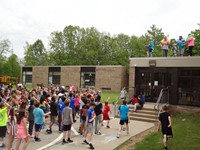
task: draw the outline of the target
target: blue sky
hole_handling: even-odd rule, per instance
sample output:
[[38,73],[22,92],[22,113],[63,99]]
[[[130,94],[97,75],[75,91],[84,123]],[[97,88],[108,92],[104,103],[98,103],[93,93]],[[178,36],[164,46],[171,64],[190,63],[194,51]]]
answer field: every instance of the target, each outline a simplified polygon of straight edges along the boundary
[[12,47],[15,53],[21,58],[23,57],[25,42],[33,43],[37,39],[42,39],[48,49],[48,39],[52,31],[61,31],[65,26],[72,25],[77,25],[81,27],[88,27],[95,26],[99,31],[108,32],[112,34],[124,33],[130,35],[140,36],[146,32],[152,24],[156,24],[157,27],[162,28],[165,34],[170,36],[170,38],[178,38],[179,35],[186,37],[189,32],[200,27],[196,24],[200,22],[199,10],[200,4],[200,0],[194,0],[141,0],[137,1],[133,0],[0,0],[0,39],[9,39],[12,43]]

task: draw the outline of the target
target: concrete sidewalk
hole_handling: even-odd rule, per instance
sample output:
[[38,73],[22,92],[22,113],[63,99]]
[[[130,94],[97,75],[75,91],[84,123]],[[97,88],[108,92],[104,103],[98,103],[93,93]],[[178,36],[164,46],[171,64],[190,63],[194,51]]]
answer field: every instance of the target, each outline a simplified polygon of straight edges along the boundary
[[[93,144],[96,150],[100,150],[104,149],[108,150],[112,150],[127,140],[131,137],[150,128],[154,126],[154,124],[153,123],[149,123],[136,121],[131,121],[130,124],[130,134],[128,135],[127,136],[125,131],[121,132],[121,135],[119,139],[117,138],[116,137],[119,127],[119,119],[115,118],[117,119],[112,119],[110,123],[111,128],[109,129],[103,126],[102,129],[102,135],[94,135],[93,138]],[[88,149],[88,146],[82,144],[82,138],[80,135],[73,137],[74,142],[69,144],[62,145],[61,140],[52,146],[48,148],[45,149],[48,150],[53,150],[58,149],[62,150],[67,149],[80,150]]]

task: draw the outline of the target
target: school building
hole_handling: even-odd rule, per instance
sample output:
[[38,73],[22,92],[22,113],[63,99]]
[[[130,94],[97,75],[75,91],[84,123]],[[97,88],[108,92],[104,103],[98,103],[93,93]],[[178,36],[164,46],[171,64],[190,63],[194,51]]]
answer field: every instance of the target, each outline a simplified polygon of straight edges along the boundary
[[116,91],[116,92],[120,91],[123,87],[127,86],[128,82],[128,72],[126,68],[122,66],[27,66],[21,68],[21,82],[25,85],[31,85],[34,87],[38,84],[42,84],[46,86],[50,85],[50,84],[67,86],[71,84],[81,88],[94,87],[100,90]]
[[157,58],[130,58],[129,83],[129,87],[134,87],[129,89],[129,95],[144,93],[147,101],[152,102],[156,102],[160,93],[161,89],[168,87],[169,89],[169,104],[178,105],[189,105],[200,106],[200,57],[161,57]]
[[200,106],[200,57],[171,57],[147,58],[141,57],[143,58],[130,58],[130,66],[129,70],[122,66],[35,66],[31,67],[31,66],[22,67],[21,72],[21,82],[26,85],[29,84],[35,86],[42,83],[46,86],[50,84],[61,85],[68,85],[73,84],[81,88],[94,87],[100,90],[106,90],[119,92],[124,87],[128,87],[129,91],[129,96],[131,97],[135,94],[139,95],[142,91],[145,95],[146,101],[151,102],[156,102],[160,93],[161,89],[168,87],[169,89],[169,103],[176,105],[189,105]]

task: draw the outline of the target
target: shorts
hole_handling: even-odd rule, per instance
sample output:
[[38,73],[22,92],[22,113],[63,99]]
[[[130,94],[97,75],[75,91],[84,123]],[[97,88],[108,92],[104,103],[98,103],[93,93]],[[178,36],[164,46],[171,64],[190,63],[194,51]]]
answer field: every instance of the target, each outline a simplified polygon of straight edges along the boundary
[[154,50],[151,48],[149,48],[148,51],[151,52]]
[[63,125],[63,131],[70,131],[71,129],[71,124],[69,125]]
[[166,127],[168,128],[162,128],[162,134],[165,135],[173,137],[172,128],[170,127]]
[[6,135],[7,130],[6,126],[0,126],[0,137],[5,137]]
[[87,133],[89,133],[93,134],[93,124],[92,123],[88,123],[87,129]]
[[128,119],[126,120],[120,120],[120,124],[119,122],[120,125],[124,125],[124,123],[128,124]]
[[57,117],[58,116],[50,116],[50,118],[51,122],[55,122]]
[[42,130],[43,125],[41,124],[35,124],[35,130],[36,132],[40,132],[41,128]]
[[184,50],[186,49],[183,48],[179,48],[179,54],[182,55],[184,54]]
[[81,122],[84,126],[86,122],[86,120],[81,118]]
[[78,112],[80,107],[81,106],[75,106],[75,112]]

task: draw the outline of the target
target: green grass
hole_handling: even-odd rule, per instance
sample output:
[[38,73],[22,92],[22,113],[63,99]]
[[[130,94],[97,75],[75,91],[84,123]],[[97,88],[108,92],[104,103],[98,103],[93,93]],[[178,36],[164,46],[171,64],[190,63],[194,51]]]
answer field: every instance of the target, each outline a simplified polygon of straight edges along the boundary
[[[168,141],[168,148],[171,150],[199,150],[200,148],[200,115],[184,114],[180,115],[180,114],[173,117],[172,118],[173,123],[172,126],[174,137]],[[154,132],[145,137],[142,141],[131,147],[132,149],[137,150],[159,150],[163,149],[162,136],[163,135],[159,132]]]
[[[112,92],[102,91],[101,95],[102,99],[101,97],[101,102],[104,103],[108,98],[109,97],[110,97],[109,104],[113,104],[114,101],[118,98],[120,93],[118,92]],[[28,85],[25,87],[29,90],[32,90],[34,88],[30,85]]]
[[108,100],[109,104],[111,104],[118,98],[120,93],[118,92],[108,92],[102,91],[101,96],[101,102],[104,103],[108,98],[109,96],[110,98],[109,102]]

